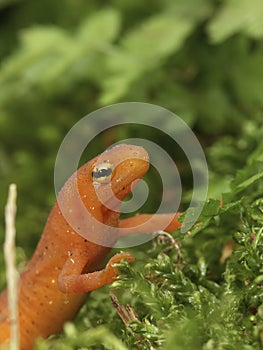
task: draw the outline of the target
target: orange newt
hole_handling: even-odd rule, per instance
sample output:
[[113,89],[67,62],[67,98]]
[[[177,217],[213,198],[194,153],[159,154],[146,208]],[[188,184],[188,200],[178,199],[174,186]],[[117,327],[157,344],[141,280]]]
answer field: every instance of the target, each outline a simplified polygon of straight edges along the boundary
[[[114,255],[108,262],[105,268],[101,269],[111,248],[100,245],[84,238],[70,226],[61,212],[58,202],[56,202],[48,218],[41,238],[33,255],[20,279],[18,311],[19,311],[20,343],[21,350],[32,350],[37,337],[45,338],[52,334],[60,332],[65,321],[72,319],[84,302],[86,293],[97,289],[106,284],[112,283],[118,277],[118,270],[113,265],[124,259],[134,261],[133,256],[125,252]],[[72,175],[66,182],[59,194],[58,200],[66,203],[65,207],[71,210],[78,220],[78,210],[74,195],[75,178],[77,179],[77,189],[87,211],[99,222],[116,228],[111,243],[115,242],[122,236],[136,232],[135,226],[148,220],[152,214],[137,215],[132,218],[119,220],[119,204],[132,190],[134,181],[140,179],[147,172],[149,165],[147,152],[141,147],[132,145],[117,145],[91,160],[80,168],[76,173],[76,177]],[[7,293],[5,289],[0,295],[0,345],[7,343],[10,338],[10,322],[7,304]],[[165,229],[169,231],[175,231],[181,225],[178,221],[178,214],[160,214],[155,216],[154,223],[145,223],[144,232],[150,232],[157,231],[163,224],[163,220],[171,219],[170,223]],[[113,199],[113,197],[118,199],[114,211],[102,204]],[[97,165],[97,161],[102,159],[105,161]],[[103,202],[99,197],[103,194]],[[121,230],[129,228],[126,232]]]

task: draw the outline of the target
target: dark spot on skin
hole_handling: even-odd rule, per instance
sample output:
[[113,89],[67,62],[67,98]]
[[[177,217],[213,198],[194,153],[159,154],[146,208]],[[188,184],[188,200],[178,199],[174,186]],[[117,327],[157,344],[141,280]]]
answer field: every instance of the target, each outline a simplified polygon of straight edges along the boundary
[[48,250],[48,246],[45,246],[45,249]]
[[87,241],[87,239],[84,239],[85,244]]

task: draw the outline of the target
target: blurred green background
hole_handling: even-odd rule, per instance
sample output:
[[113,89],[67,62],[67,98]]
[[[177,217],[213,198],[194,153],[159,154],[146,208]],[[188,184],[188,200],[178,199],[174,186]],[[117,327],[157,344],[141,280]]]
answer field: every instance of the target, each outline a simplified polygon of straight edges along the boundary
[[[156,104],[169,109],[184,119],[197,135],[207,155],[210,174],[210,184],[209,195],[217,199],[229,187],[229,183],[238,169],[244,166],[250,153],[262,142],[263,100],[263,0],[147,0],[143,2],[138,0],[87,1],[83,0],[40,1],[30,0],[0,0],[0,211],[3,216],[9,183],[15,182],[18,187],[17,244],[25,249],[26,254],[30,256],[40,235],[49,211],[55,199],[53,184],[53,167],[58,148],[68,130],[82,117],[99,108],[114,103],[130,101],[140,101]],[[105,134],[89,147],[91,157],[122,137],[146,136],[156,139],[150,132],[137,127],[130,130],[117,129]],[[174,158],[178,158],[177,151],[169,148],[169,142],[157,135],[157,142],[166,147]],[[191,186],[191,180],[182,158],[179,169],[185,172],[185,187]],[[0,228],[0,243],[4,238],[4,224]]]
[[[263,52],[263,3],[259,0],[243,0],[215,1],[209,0],[121,1],[117,0],[105,1],[64,0],[59,1],[1,0],[0,5],[0,160],[0,210],[3,214],[9,182],[17,183],[19,192],[17,225],[24,245],[35,243],[54,199],[53,180],[53,169],[56,152],[67,131],[83,116],[105,105],[125,101],[140,101],[152,103],[168,108],[185,120],[196,133],[205,149],[219,139],[227,135],[238,137],[249,120],[261,122],[263,98],[262,62]],[[119,139],[120,132],[114,132],[96,144],[90,151],[91,156],[107,147],[110,142]],[[138,134],[138,130],[124,131],[124,136]],[[242,152],[252,146],[243,143],[239,145]]]

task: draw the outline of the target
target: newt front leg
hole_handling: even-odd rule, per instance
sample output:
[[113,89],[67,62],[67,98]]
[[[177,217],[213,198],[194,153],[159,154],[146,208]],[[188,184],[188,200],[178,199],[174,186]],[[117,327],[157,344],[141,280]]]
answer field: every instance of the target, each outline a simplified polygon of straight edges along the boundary
[[[77,293],[90,292],[99,288],[107,284],[111,284],[118,277],[118,270],[113,265],[125,259],[129,262],[133,262],[135,259],[130,253],[120,253],[113,256],[109,261],[104,269],[102,270],[86,273],[82,271],[89,270],[92,264],[92,257],[87,250],[85,250],[81,247],[75,249],[71,252],[69,252],[69,256],[63,267],[61,272],[58,277],[58,286],[61,291],[65,293]],[[132,234],[138,232],[138,226],[144,224],[144,233],[152,233],[156,230],[163,229],[169,232],[174,231],[182,225],[178,220],[179,214],[161,214],[157,215],[149,214],[142,214],[126,219],[120,220],[119,224],[120,228],[119,233],[119,237]],[[168,221],[170,223],[164,227],[164,223]],[[153,222],[148,220],[154,218]]]
[[127,253],[119,253],[113,256],[108,262],[105,268],[101,270],[87,273],[82,273],[84,267],[89,270],[89,261],[85,257],[80,251],[75,251],[68,259],[63,267],[62,271],[58,277],[58,286],[60,290],[65,293],[84,293],[90,292],[99,288],[107,284],[111,284],[114,280],[115,281],[119,273],[117,269],[113,265],[119,262],[124,259],[130,262],[134,261],[135,259],[131,254]]

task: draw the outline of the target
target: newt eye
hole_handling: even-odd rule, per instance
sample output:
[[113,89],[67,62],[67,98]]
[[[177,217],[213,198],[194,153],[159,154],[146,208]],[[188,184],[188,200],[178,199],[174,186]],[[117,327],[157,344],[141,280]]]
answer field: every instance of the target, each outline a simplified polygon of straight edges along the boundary
[[93,181],[95,181],[99,183],[108,183],[111,181],[111,177],[113,170],[113,166],[109,161],[105,161],[99,164],[94,167],[92,173]]

